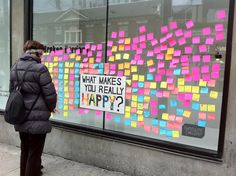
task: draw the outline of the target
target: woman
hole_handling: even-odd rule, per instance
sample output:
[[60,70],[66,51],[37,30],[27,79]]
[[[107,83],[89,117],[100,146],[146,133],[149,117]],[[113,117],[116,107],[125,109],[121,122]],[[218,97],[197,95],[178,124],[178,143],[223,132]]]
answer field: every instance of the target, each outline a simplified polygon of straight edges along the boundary
[[[23,83],[21,87],[21,93],[23,94],[26,110],[26,114],[30,111],[27,119],[24,123],[19,125],[15,125],[15,130],[19,132],[21,143],[20,173],[20,176],[37,176],[41,175],[41,157],[45,142],[46,134],[50,132],[52,127],[49,120],[51,112],[54,112],[56,105],[57,100],[57,96],[56,91],[48,70],[46,66],[42,64],[40,59],[46,47],[39,42],[30,40],[25,43],[24,48],[24,53],[22,57],[18,60],[11,70],[10,79],[10,93],[17,84],[17,80],[19,81],[23,79],[23,75],[27,69],[27,71],[24,77]],[[15,74],[17,69],[17,75]],[[32,109],[30,112],[31,107]]]

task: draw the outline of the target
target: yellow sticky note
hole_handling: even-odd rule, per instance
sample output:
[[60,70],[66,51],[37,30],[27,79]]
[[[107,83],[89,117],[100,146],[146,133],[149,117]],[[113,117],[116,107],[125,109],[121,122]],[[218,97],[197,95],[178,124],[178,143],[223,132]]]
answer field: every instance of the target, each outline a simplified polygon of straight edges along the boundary
[[64,87],[64,92],[68,92],[69,91],[68,87]]
[[53,63],[49,63],[49,67],[53,67]]
[[126,80],[127,85],[130,86],[131,84],[131,80]]
[[65,67],[69,67],[69,62],[65,62]]
[[169,114],[167,113],[162,113],[162,119],[164,120],[168,120],[169,118]]
[[143,115],[138,115],[138,121],[143,121],[144,119]]
[[153,60],[149,60],[148,59],[147,64],[148,67],[153,65],[154,63],[154,61]]
[[131,121],[131,127],[135,128],[136,126],[137,128],[137,122],[135,121]]
[[200,111],[207,111],[207,104],[200,104]]
[[218,96],[218,92],[216,91],[210,91],[210,98],[217,99]]
[[76,56],[76,61],[80,61],[81,60],[81,56]]
[[143,103],[138,103],[138,108],[139,110],[143,110],[144,108]]
[[138,96],[136,95],[132,95],[132,101],[137,101]]
[[185,83],[184,78],[178,78],[178,85],[184,85]]
[[57,67],[58,66],[58,62],[54,62],[53,65],[53,67]]
[[207,82],[202,80],[203,79],[200,79],[199,84],[199,86],[201,86],[205,87],[207,84]]
[[130,63],[129,62],[125,62],[124,64],[124,68],[129,69],[130,67]]
[[137,107],[137,102],[135,101],[131,101],[131,107]]
[[165,56],[165,60],[172,60],[172,55],[170,54],[166,54]]
[[75,57],[75,53],[71,53],[69,57],[72,59],[76,58]]
[[68,74],[69,72],[69,68],[65,68],[64,71],[64,73]]
[[121,58],[121,54],[116,54],[115,56],[116,60],[120,60]]
[[180,136],[180,132],[178,131],[173,131],[172,133],[173,137],[179,137]]
[[64,83],[64,87],[67,86],[68,86],[68,81],[66,80],[65,79],[63,85]]
[[43,64],[47,67],[50,65],[48,64],[50,63],[46,62]]
[[130,112],[131,108],[130,106],[125,106],[125,111],[126,111]]
[[139,79],[137,79],[141,82],[144,82],[145,78],[145,76],[143,75],[139,75]]
[[152,89],[156,89],[157,85],[156,82],[151,82],[150,85],[151,90]]
[[167,88],[167,82],[166,81],[162,81],[160,85],[160,88]]
[[112,52],[116,52],[117,50],[117,46],[112,46]]
[[138,81],[138,74],[134,74],[133,76],[132,74],[132,80],[137,81]]
[[69,67],[72,68],[74,67],[74,62],[70,62],[70,63]]
[[143,113],[143,111],[142,110],[138,110],[137,113],[138,115],[142,115]]
[[118,65],[118,69],[120,70],[124,69],[124,65],[125,64],[121,63],[119,64]]
[[192,99],[194,101],[199,101],[200,99],[200,94],[193,94]]
[[125,47],[124,45],[119,45],[119,51],[124,51]]
[[208,112],[215,112],[215,105],[211,105],[209,104],[207,108],[208,110]]
[[53,72],[53,68],[52,67],[48,69],[50,74],[51,73]]
[[183,114],[183,116],[189,118],[191,114],[191,111],[185,110]]
[[192,93],[199,93],[199,86],[192,86]]
[[185,91],[185,87],[183,86],[178,86],[178,92],[184,92]]
[[64,104],[67,105],[68,105],[69,101],[68,98],[64,98]]
[[137,72],[137,66],[131,66],[131,72]]
[[64,80],[68,80],[68,74],[64,74]]
[[129,54],[125,53],[123,56],[123,59],[129,59],[130,55],[129,57]]
[[63,110],[68,110],[68,108],[69,110],[68,105],[64,105]]
[[55,55],[53,61],[56,62],[58,61],[58,57],[56,56]]
[[188,85],[185,85],[185,89],[184,87],[185,91],[186,92],[191,93],[192,91],[192,86]]
[[115,57],[113,56],[109,56],[109,59],[108,60],[112,62],[115,61]]
[[130,70],[128,70],[126,69],[124,73],[125,76],[130,76]]
[[68,117],[68,111],[64,111],[63,114],[64,117]]
[[130,118],[130,112],[125,112],[125,118]]
[[169,54],[173,55],[174,51],[174,48],[168,48],[167,50],[167,54]]
[[144,96],[144,102],[149,103],[150,101],[150,96]]
[[94,58],[92,57],[89,58],[89,63],[92,64],[94,63]]
[[131,40],[130,38],[125,38],[125,44],[130,44]]
[[64,91],[64,97],[67,98],[69,98],[68,87],[66,88],[66,92],[65,90],[65,86],[64,89],[65,93]]

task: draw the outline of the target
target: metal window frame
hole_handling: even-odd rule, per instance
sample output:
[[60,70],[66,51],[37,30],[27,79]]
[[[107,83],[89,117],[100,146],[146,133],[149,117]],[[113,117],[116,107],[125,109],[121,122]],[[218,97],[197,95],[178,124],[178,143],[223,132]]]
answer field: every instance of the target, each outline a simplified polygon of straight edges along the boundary
[[[229,0],[229,4],[228,25],[227,29],[226,60],[224,74],[224,81],[223,90],[222,107],[220,125],[219,139],[218,144],[218,148],[217,152],[210,150],[202,148],[185,145],[172,142],[164,141],[159,140],[151,138],[139,136],[121,132],[109,130],[104,128],[105,124],[105,112],[103,112],[103,129],[78,124],[78,125],[66,123],[55,121],[51,121],[54,127],[74,133],[82,133],[86,135],[91,135],[95,137],[101,137],[107,139],[115,140],[121,142],[148,148],[160,150],[166,152],[205,160],[218,163],[222,163],[223,161],[222,157],[223,157],[224,144],[226,121],[227,112],[228,92],[229,88],[230,68],[232,47],[233,25],[234,14],[235,0]],[[33,0],[24,0],[25,4],[25,40],[29,39],[33,39],[32,33],[33,31]],[[107,0],[106,25],[106,43],[108,36],[108,19],[109,5]],[[107,56],[105,53],[105,62],[107,62]],[[108,46],[105,44],[106,48]]]

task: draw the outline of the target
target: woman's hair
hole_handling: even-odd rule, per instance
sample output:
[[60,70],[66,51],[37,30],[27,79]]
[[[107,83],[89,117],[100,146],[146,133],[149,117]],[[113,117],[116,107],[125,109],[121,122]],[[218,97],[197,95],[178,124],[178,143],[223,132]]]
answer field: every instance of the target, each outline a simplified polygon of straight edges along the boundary
[[45,51],[46,47],[44,45],[37,41],[33,40],[29,40],[24,44],[23,51],[25,52],[29,50],[41,50]]

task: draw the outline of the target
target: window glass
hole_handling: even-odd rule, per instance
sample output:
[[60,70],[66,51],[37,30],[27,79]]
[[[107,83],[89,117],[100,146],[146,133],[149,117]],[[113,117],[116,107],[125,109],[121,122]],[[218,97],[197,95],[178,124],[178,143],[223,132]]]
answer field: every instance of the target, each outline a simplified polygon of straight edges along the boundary
[[10,29],[9,25],[10,15],[9,1],[7,0],[0,0],[0,27],[1,31],[0,36],[0,56],[1,54],[0,60],[1,64],[0,65],[0,110],[4,110],[5,109],[5,105],[8,97],[9,91],[9,81],[10,61],[10,33]]
[[[91,74],[103,74],[103,69],[105,44],[105,32],[102,27],[105,25],[106,11],[106,1],[100,0],[94,1],[76,0],[57,0],[53,1],[41,0],[33,0],[33,38],[41,42],[47,46],[47,50],[42,59],[43,63],[47,66],[50,72],[58,94],[58,100],[57,107],[60,113],[57,113],[52,116],[52,120],[59,121],[65,123],[85,125],[102,128],[103,122],[103,115],[101,111],[97,111],[79,108],[79,96],[80,86],[79,77],[81,73]],[[102,65],[98,66],[98,63],[102,63]]]
[[161,0],[139,1],[130,1],[127,3],[120,2],[111,0],[109,3],[109,30],[107,43],[108,63],[115,64],[116,71],[112,74],[119,76],[126,76],[126,91],[125,110],[124,114],[118,114],[106,112],[105,119],[105,128],[111,130],[132,134],[165,141],[178,143],[201,148],[208,149],[214,152],[218,150],[219,130],[220,126],[223,86],[227,32],[227,22],[229,1],[213,0]]

